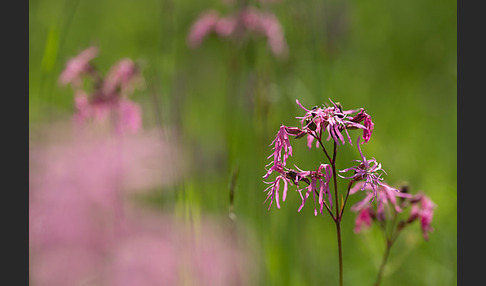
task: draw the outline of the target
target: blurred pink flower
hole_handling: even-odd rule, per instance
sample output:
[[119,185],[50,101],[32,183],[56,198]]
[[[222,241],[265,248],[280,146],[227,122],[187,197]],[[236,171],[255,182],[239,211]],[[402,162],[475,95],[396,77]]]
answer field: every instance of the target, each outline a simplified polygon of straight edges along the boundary
[[59,81],[62,85],[66,85],[70,83],[76,87],[80,87],[81,83],[81,77],[82,75],[91,71],[90,61],[95,58],[98,54],[98,48],[93,46],[84,50],[79,54],[75,57],[70,59],[67,63],[65,68],[59,77]]
[[74,116],[75,122],[81,125],[84,125],[90,122],[94,124],[98,124],[111,126],[117,134],[130,133],[137,133],[142,127],[142,112],[140,106],[136,103],[130,100],[116,97],[106,100],[98,98],[88,98],[88,95],[83,91],[77,91],[75,97],[75,106],[77,110]]
[[102,87],[101,88],[102,93],[107,95],[117,93],[124,95],[131,94],[134,89],[134,85],[143,81],[138,71],[138,68],[134,62],[134,61],[128,58],[126,58],[119,61],[114,65],[113,65],[105,78],[104,78]]
[[201,221],[198,228],[188,229],[183,222],[163,213],[149,212],[141,205],[131,201],[129,194],[173,183],[178,177],[177,171],[182,168],[178,150],[167,142],[161,140],[160,133],[146,131],[133,136],[117,137],[101,135],[90,129],[81,130],[63,129],[62,125],[46,130],[41,130],[43,141],[30,143],[29,202],[29,243],[31,283],[37,286],[94,285],[186,285],[191,282],[197,285],[246,285],[248,264],[246,250],[242,249],[228,231],[220,228],[210,220]]
[[202,13],[192,26],[187,40],[189,47],[194,48],[199,46],[207,35],[209,35],[213,30],[219,18],[219,13],[213,10],[209,10]]
[[[401,192],[396,189],[391,187],[384,183],[382,183],[374,189],[373,186],[363,181],[359,181],[351,188],[349,194],[351,195],[356,193],[360,190],[370,190],[374,192],[368,192],[362,200],[351,207],[351,210],[355,212],[359,212],[368,207],[376,196],[376,210],[375,215],[377,219],[382,221],[386,220],[386,207],[392,207],[397,213],[401,213],[402,209],[399,204],[396,198],[404,198],[408,199],[412,197],[410,194]],[[374,194],[376,190],[376,195]]]
[[372,222],[373,216],[374,216],[373,209],[369,206],[363,208],[359,211],[355,221],[355,225],[354,232],[358,234],[361,230],[363,225],[367,226],[365,227],[370,227]]
[[197,47],[201,44],[205,37],[214,32],[219,36],[225,38],[232,38],[243,39],[248,34],[253,34],[259,36],[264,36],[267,40],[267,44],[272,53],[279,58],[283,58],[287,56],[288,48],[284,35],[283,30],[280,23],[273,13],[266,12],[262,12],[252,7],[247,6],[239,9],[236,13],[224,17],[219,15],[217,11],[213,10],[209,10],[201,14],[191,27],[187,41],[189,47],[193,48]]
[[436,204],[432,202],[432,200],[423,193],[419,193],[414,196],[411,200],[412,205],[409,218],[407,223],[410,223],[419,218],[422,231],[425,240],[428,240],[429,238],[428,234],[434,230],[431,226],[434,210],[436,208]]
[[90,73],[93,87],[91,91],[87,92],[83,89],[80,82],[73,84],[74,94],[74,103],[76,110],[74,117],[76,123],[83,125],[90,121],[96,124],[107,125],[119,134],[124,133],[134,133],[141,129],[142,125],[142,112],[140,106],[133,102],[127,99],[137,85],[139,86],[143,83],[143,79],[136,64],[130,59],[126,58],[119,61],[111,67],[106,77],[102,78],[95,69],[89,62],[93,57],[97,55],[98,49],[92,46],[81,53],[81,54],[68,62],[66,70],[60,75],[60,82],[63,83],[82,80],[80,76],[84,73]]

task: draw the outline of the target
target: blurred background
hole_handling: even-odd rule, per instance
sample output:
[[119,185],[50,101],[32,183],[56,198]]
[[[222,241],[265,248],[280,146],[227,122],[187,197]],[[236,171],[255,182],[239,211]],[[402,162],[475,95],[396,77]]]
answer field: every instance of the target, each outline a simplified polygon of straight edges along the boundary
[[[42,139],[41,128],[58,121],[69,121],[74,111],[72,89],[58,86],[58,80],[67,60],[93,44],[100,48],[100,55],[92,61],[103,74],[120,58],[128,57],[140,64],[146,87],[130,97],[142,106],[144,128],[171,129],[171,138],[179,142],[187,169],[177,183],[153,188],[139,203],[193,220],[202,215],[226,219],[231,209],[236,217],[235,223],[252,234],[252,261],[258,269],[249,273],[257,285],[336,285],[338,281],[337,249],[334,224],[327,215],[315,217],[309,204],[299,213],[300,197],[292,186],[285,202],[268,210],[262,177],[271,151],[270,145],[281,124],[299,126],[296,117],[304,114],[295,103],[296,98],[307,108],[329,103],[328,98],[341,103],[344,109],[365,108],[375,124],[370,142],[362,147],[365,157],[376,158],[388,173],[384,180],[397,187],[406,182],[412,194],[422,191],[437,204],[429,241],[424,241],[418,222],[405,230],[392,249],[382,285],[457,285],[457,279],[457,157],[456,98],[457,76],[457,42],[456,1],[415,0],[400,2],[379,0],[361,1],[318,0],[306,1],[245,1],[257,10],[273,13],[280,23],[288,50],[286,56],[276,56],[268,47],[266,38],[260,35],[251,35],[237,41],[211,34],[197,47],[189,47],[187,40],[193,24],[203,12],[212,9],[223,15],[234,13],[241,3],[236,1],[148,0],[140,1],[118,0],[92,1],[30,0],[29,5],[29,135],[32,142]],[[345,285],[373,285],[384,249],[383,236],[375,226],[359,235],[353,233],[355,215],[348,210],[342,223]],[[293,140],[294,155],[289,161],[303,169],[315,169],[319,163],[327,163],[320,150],[308,150],[304,141]],[[359,154],[354,146],[344,145],[339,149],[337,168],[343,169],[353,165]],[[230,209],[230,189],[234,189],[234,206]],[[163,164],[170,166],[175,163],[167,156]],[[348,207],[362,197],[351,197]],[[353,141],[360,135],[351,131]],[[344,189],[347,183],[342,181],[339,188]]]

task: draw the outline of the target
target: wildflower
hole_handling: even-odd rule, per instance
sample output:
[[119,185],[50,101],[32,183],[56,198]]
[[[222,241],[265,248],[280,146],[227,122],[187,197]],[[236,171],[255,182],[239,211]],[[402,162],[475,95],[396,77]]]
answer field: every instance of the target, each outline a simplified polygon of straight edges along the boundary
[[419,217],[423,235],[425,240],[429,239],[428,233],[433,231],[431,224],[434,210],[436,206],[431,199],[422,193],[420,193],[411,198],[412,206],[410,216],[407,222],[410,223],[414,221]]
[[[270,145],[274,145],[273,149],[274,151],[267,159],[272,157],[272,155],[274,159],[273,162],[275,166],[279,160],[282,162],[284,167],[286,164],[286,162],[289,156],[292,156],[292,147],[289,140],[288,136],[289,134],[287,130],[287,127],[283,125],[282,124],[275,138]],[[282,155],[282,150],[283,152],[283,158]]]
[[59,77],[59,81],[62,85],[66,85],[70,83],[75,87],[79,88],[81,84],[81,75],[88,73],[92,71],[92,67],[89,62],[98,55],[98,48],[93,46],[86,49],[76,56],[68,61],[65,68]]
[[192,26],[187,40],[189,47],[193,48],[199,46],[206,36],[212,32],[219,18],[219,13],[213,10],[209,10],[200,15],[200,16]]
[[[90,120],[102,123],[109,121],[116,133],[136,132],[141,128],[142,122],[141,109],[139,105],[134,102],[127,99],[128,95],[133,92],[136,84],[142,83],[142,78],[136,65],[131,59],[123,59],[113,65],[105,78],[101,78],[94,68],[88,63],[97,53],[97,48],[91,47],[73,59],[68,62],[66,70],[60,75],[61,83],[65,83],[73,81],[75,96],[74,100],[76,111],[74,118],[75,122],[79,124],[83,124]],[[84,73],[89,73],[94,76],[93,90],[89,93],[80,88],[79,84],[74,82],[81,80],[80,75]]]
[[134,84],[141,83],[142,79],[138,71],[138,68],[134,61],[128,58],[120,60],[114,65],[110,69],[102,84],[101,90],[103,94],[108,95],[116,93],[120,93],[122,95],[126,95],[132,93],[134,89]]
[[411,198],[411,195],[407,193],[403,193],[396,189],[391,187],[384,183],[382,183],[375,188],[371,184],[367,184],[363,181],[359,181],[350,191],[349,195],[355,194],[359,190],[373,190],[373,192],[369,192],[362,200],[351,207],[351,210],[355,212],[360,212],[364,209],[368,207],[370,202],[376,197],[376,212],[374,212],[374,216],[379,220],[382,221],[386,220],[386,216],[385,212],[387,207],[393,207],[397,213],[401,213],[402,209],[397,201],[397,197],[404,198]]
[[381,177],[382,173],[377,172],[381,171],[386,174],[386,172],[382,169],[381,164],[377,162],[375,158],[368,160],[364,157],[360,147],[360,137],[358,137],[357,144],[362,160],[356,160],[354,161],[361,163],[357,166],[355,166],[338,171],[341,172],[347,172],[353,170],[355,171],[354,175],[349,177],[339,176],[346,179],[351,179],[357,181],[364,180],[365,183],[362,186],[361,190],[365,189],[369,186],[371,186],[373,193],[373,197],[376,197],[377,191],[377,187],[380,185],[387,186],[380,182],[384,179]]
[[355,221],[355,226],[354,231],[355,233],[359,233],[361,231],[363,224],[367,227],[371,227],[372,219],[374,218],[374,214],[373,210],[371,206],[366,206],[368,207],[363,208],[359,211]]
[[274,200],[276,202],[277,208],[280,208],[279,196],[279,192],[280,184],[283,180],[284,186],[282,200],[285,201],[287,193],[288,187],[288,183],[293,181],[289,177],[284,169],[282,162],[277,161],[267,173],[263,178],[268,178],[269,175],[274,171],[278,172],[279,174],[273,182],[263,182],[271,185],[265,189],[264,192],[268,192],[267,197],[264,203],[270,198],[270,203],[268,208],[269,210]]
[[[352,144],[352,142],[347,129],[367,129],[366,127],[355,121],[346,119],[347,115],[354,113],[357,110],[349,110],[343,111],[341,106],[329,99],[333,105],[333,106],[322,108],[315,106],[310,110],[306,108],[296,99],[296,103],[307,112],[303,117],[296,117],[301,120],[301,128],[306,131],[309,137],[310,137],[321,138],[323,130],[327,131],[328,135],[327,140],[333,139],[338,144],[345,144],[344,136],[340,133],[344,130],[346,134],[349,143]],[[308,139],[308,147],[310,148],[313,140],[313,138]]]
[[365,143],[369,142],[372,133],[374,128],[374,124],[371,119],[371,116],[367,114],[364,110],[365,109],[360,109],[360,111],[354,117],[350,118],[350,121],[355,123],[359,123],[363,122],[362,126],[366,127],[363,129],[363,138]]
[[254,8],[245,6],[239,9],[236,13],[221,17],[217,11],[211,10],[205,12],[195,21],[190,30],[187,40],[188,46],[192,48],[198,47],[207,36],[213,32],[217,35],[223,38],[243,39],[247,33],[256,35],[263,36],[267,39],[267,44],[272,53],[276,56],[282,58],[287,55],[288,49],[281,25],[275,15],[267,12],[261,12]]
[[[326,164],[321,164],[317,171],[301,171],[301,176],[310,178],[310,183],[308,187],[306,187],[307,191],[303,197],[302,192],[303,189],[297,190],[300,194],[302,201],[301,205],[298,210],[300,212],[311,193],[313,194],[314,202],[314,214],[317,215],[316,197],[316,193],[318,193],[318,198],[317,202],[320,206],[319,213],[323,212],[324,203],[325,203],[324,197],[326,194],[330,202],[332,208],[332,201],[330,192],[329,187],[329,182],[332,176],[332,170],[330,165]],[[317,181],[319,181],[319,192],[317,189]]]

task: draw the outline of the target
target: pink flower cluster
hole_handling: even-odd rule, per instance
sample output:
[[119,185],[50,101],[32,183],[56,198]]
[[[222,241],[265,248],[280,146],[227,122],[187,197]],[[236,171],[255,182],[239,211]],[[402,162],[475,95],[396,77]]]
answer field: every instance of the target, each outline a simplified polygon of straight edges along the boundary
[[[139,105],[127,98],[133,92],[135,87],[140,85],[143,81],[138,68],[134,62],[130,59],[123,59],[117,62],[109,71],[106,77],[102,78],[94,67],[91,62],[98,54],[98,48],[94,47],[89,47],[78,55],[68,61],[64,70],[61,74],[59,80],[60,84],[65,85],[71,84],[75,94],[75,103],[76,111],[75,118],[76,122],[83,124],[91,120],[97,122],[107,122],[119,133],[138,131],[142,126],[141,111]],[[84,90],[83,85],[83,77],[88,76],[92,81],[93,89],[89,92]]]
[[[308,135],[308,147],[311,148],[313,140],[317,138],[321,140],[323,131],[327,132],[328,136],[326,140],[328,141],[332,138],[337,144],[345,144],[344,136],[342,135],[342,131],[345,131],[349,144],[353,145],[347,129],[362,129],[364,134],[364,142],[368,142],[372,133],[374,125],[369,115],[363,109],[355,110],[342,110],[342,107],[329,99],[333,106],[323,107],[314,107],[310,110],[306,108],[297,100],[296,101],[299,106],[307,112],[303,117],[296,117],[301,120],[301,126],[299,136]],[[348,118],[347,117],[353,113],[357,113],[355,116]]]
[[381,164],[376,161],[376,159],[367,160],[364,156],[361,150],[360,143],[360,137],[358,137],[357,144],[358,149],[361,156],[362,160],[354,160],[361,164],[357,166],[352,167],[341,170],[338,172],[343,172],[354,171],[353,175],[349,177],[339,176],[346,179],[351,179],[354,181],[359,181],[363,180],[365,182],[362,184],[361,190],[365,190],[369,186],[373,191],[372,196],[373,200],[377,195],[377,187],[382,186],[389,189],[393,189],[382,182],[383,178],[380,176],[383,174],[378,172],[380,171],[386,174],[386,172],[382,169]]
[[[360,232],[363,224],[370,228],[373,219],[385,223],[392,220],[396,216],[404,212],[404,209],[411,208],[407,219],[403,220],[399,223],[399,231],[406,225],[411,223],[418,219],[420,220],[421,229],[425,240],[429,238],[428,233],[434,230],[431,225],[434,209],[436,206],[431,199],[421,192],[415,195],[410,194],[406,192],[401,192],[396,189],[392,188],[385,184],[380,184],[377,189],[378,194],[377,197],[376,205],[369,204],[374,196],[370,191],[362,200],[351,207],[351,210],[358,213],[355,222],[355,233]],[[363,187],[367,190],[372,190],[371,186],[360,180],[351,190],[349,194],[354,194]]]
[[[273,146],[273,152],[267,159],[274,158],[266,167],[269,167],[263,178],[267,179],[273,172],[279,173],[273,182],[264,182],[271,185],[265,189],[267,193],[267,200],[271,198],[269,209],[275,199],[278,208],[280,208],[279,197],[279,189],[282,181],[284,185],[283,198],[285,202],[289,182],[299,186],[299,182],[303,181],[308,184],[304,196],[301,192],[305,189],[296,190],[301,194],[302,203],[298,211],[302,209],[308,197],[313,194],[315,206],[314,213],[322,213],[326,197],[332,208],[332,199],[329,188],[329,183],[332,176],[332,170],[330,164],[321,164],[316,171],[305,171],[296,167],[297,170],[286,168],[287,159],[292,155],[292,148],[289,137],[301,138],[307,134],[309,149],[314,139],[318,140],[318,148],[324,130],[329,134],[327,140],[333,139],[336,144],[345,143],[342,131],[346,132],[350,145],[352,141],[346,129],[362,129],[368,141],[372,132],[373,124],[370,117],[363,109],[343,111],[340,106],[331,101],[334,106],[321,108],[315,107],[310,110],[304,107],[296,100],[297,104],[306,111],[304,117],[297,117],[301,123],[300,127],[281,126],[275,138],[270,145]],[[361,153],[360,145],[358,147],[363,159],[363,163],[359,167],[349,168],[343,171],[356,170],[353,180],[365,180],[373,186],[379,184],[382,179],[377,172],[381,170],[381,165],[376,163],[376,160],[366,160]],[[348,119],[347,115],[356,114]],[[316,201],[320,207],[316,207]]]
[[[175,174],[169,177],[164,176],[178,167],[177,150],[167,142],[161,142],[159,134],[142,132],[113,141],[113,137],[69,130],[62,134],[43,132],[43,138],[50,140],[30,144],[29,205],[29,244],[30,282],[37,286],[95,285],[131,286],[136,285],[184,285],[190,281],[202,285],[247,285],[245,274],[248,265],[244,245],[236,245],[236,241],[227,230],[218,227],[219,223],[202,217],[196,228],[187,227],[181,220],[163,212],[150,212],[141,205],[130,200],[129,194],[173,183],[176,178]],[[174,162],[166,161],[169,156],[174,156]]]
[[202,13],[192,26],[187,41],[188,45],[193,48],[198,47],[209,34],[214,33],[223,38],[241,38],[248,34],[266,37],[268,45],[273,54],[278,57],[285,57],[288,51],[288,47],[284,37],[284,34],[280,23],[273,13],[259,11],[252,7],[243,7],[234,14],[227,16],[221,16],[216,10],[209,10]]

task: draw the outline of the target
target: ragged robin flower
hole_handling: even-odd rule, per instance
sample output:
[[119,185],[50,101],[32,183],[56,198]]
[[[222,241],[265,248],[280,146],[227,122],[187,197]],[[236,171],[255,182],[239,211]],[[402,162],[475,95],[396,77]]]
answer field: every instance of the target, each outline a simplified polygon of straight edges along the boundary
[[[328,135],[327,140],[333,139],[336,144],[345,144],[345,139],[341,131],[345,131],[348,143],[352,145],[352,141],[347,129],[363,129],[366,138],[365,142],[368,142],[372,132],[373,124],[371,121],[371,117],[362,109],[358,110],[343,110],[340,104],[336,104],[330,99],[332,106],[325,107],[323,108],[316,106],[309,110],[302,105],[297,99],[296,103],[307,112],[303,117],[296,117],[301,120],[301,129],[308,134],[308,145],[310,149],[312,143],[315,138],[321,140],[323,131],[326,131]],[[347,118],[349,115],[358,112],[354,117]],[[360,124],[363,120],[365,125]]]
[[352,176],[346,177],[339,175],[341,177],[345,179],[350,179],[355,181],[359,181],[363,180],[365,184],[362,184],[361,190],[365,190],[369,186],[373,191],[373,200],[377,194],[377,187],[382,185],[387,186],[382,183],[383,178],[381,177],[382,173],[386,173],[382,168],[380,163],[377,162],[375,158],[368,160],[365,158],[361,150],[360,143],[360,137],[358,137],[357,144],[362,160],[354,160],[359,163],[359,165],[344,169],[338,172],[343,172],[354,171],[354,174]]

